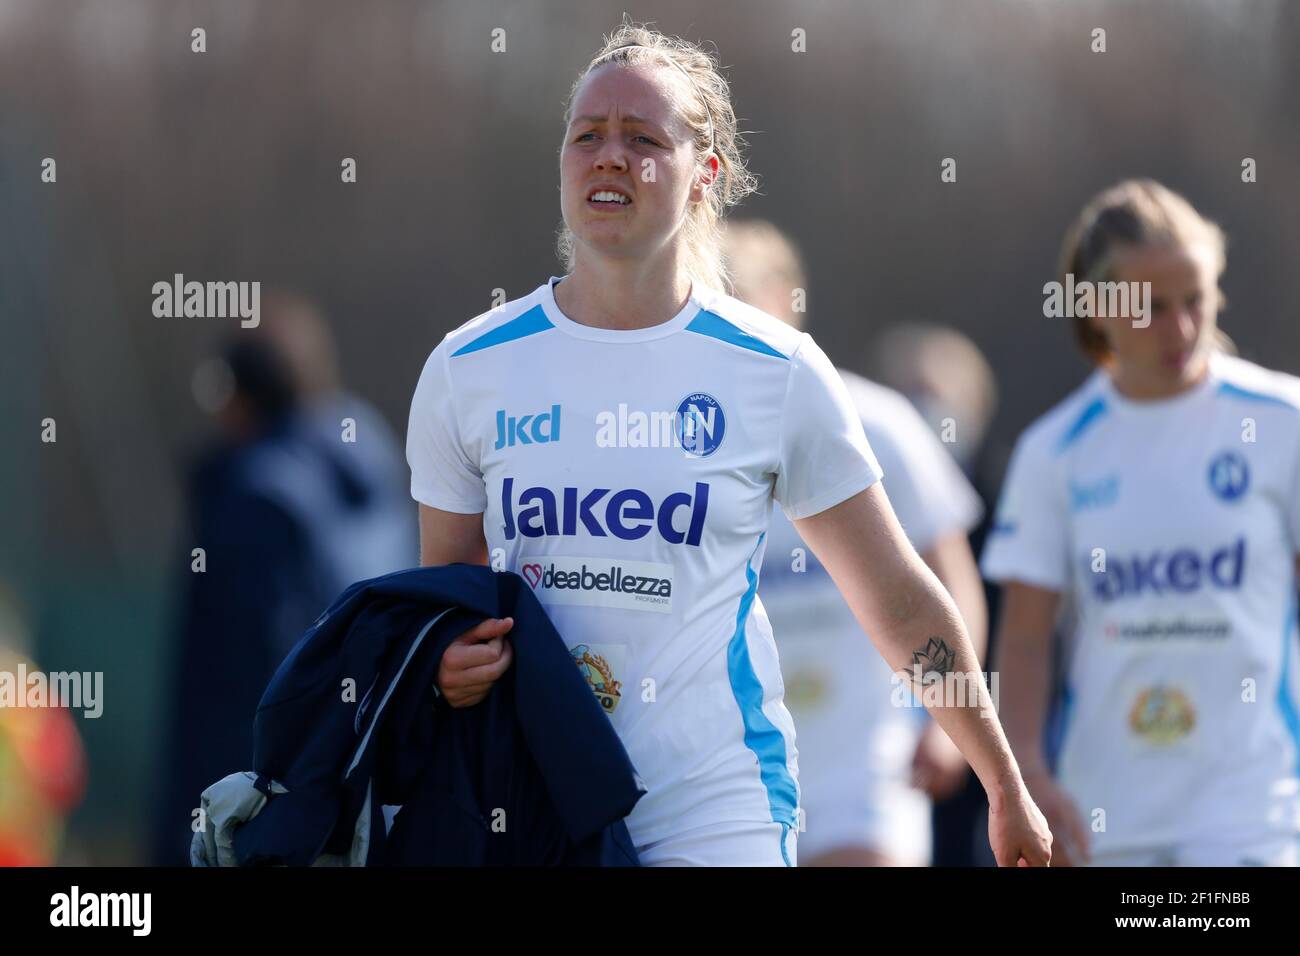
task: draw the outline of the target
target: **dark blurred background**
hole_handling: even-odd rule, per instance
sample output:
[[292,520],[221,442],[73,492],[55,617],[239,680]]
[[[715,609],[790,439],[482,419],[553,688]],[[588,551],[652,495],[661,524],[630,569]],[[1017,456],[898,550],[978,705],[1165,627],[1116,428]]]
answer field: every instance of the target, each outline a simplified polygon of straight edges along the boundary
[[[1230,236],[1224,326],[1246,357],[1300,373],[1300,269],[1300,4],[1281,0],[862,0],[785,2],[412,0],[0,0],[0,594],[16,622],[1,640],[26,644],[45,670],[104,671],[104,717],[77,720],[89,759],[89,791],[72,819],[63,860],[123,864],[142,861],[165,759],[179,580],[190,564],[183,489],[188,462],[215,430],[195,399],[195,369],[234,332],[238,319],[154,317],[152,284],[163,280],[256,281],[311,296],[335,335],[342,384],[380,410],[400,440],[421,363],[446,330],[491,307],[494,288],[519,297],[555,273],[560,112],[571,82],[624,11],[667,32],[717,45],[763,188],[740,212],[772,219],[800,243],[810,271],[810,330],[841,367],[868,371],[875,338],[902,321],[938,322],[968,334],[991,361],[1001,397],[986,456],[995,477],[1017,432],[1085,377],[1065,323],[1041,315],[1064,228],[1089,195],[1122,177],[1150,176],[1183,193]],[[40,442],[41,419],[56,419],[57,443]],[[1257,160],[1258,183],[1242,183],[1242,158]],[[943,158],[957,159],[957,182],[939,181]],[[340,182],[341,161],[356,159],[357,183]],[[57,160],[57,183],[41,182],[43,158]],[[191,52],[193,28],[206,29],[206,53]],[[1107,52],[1092,53],[1092,29],[1105,28]],[[793,29],[806,30],[806,53],[791,52]],[[505,52],[491,50],[495,28],[504,30]]]

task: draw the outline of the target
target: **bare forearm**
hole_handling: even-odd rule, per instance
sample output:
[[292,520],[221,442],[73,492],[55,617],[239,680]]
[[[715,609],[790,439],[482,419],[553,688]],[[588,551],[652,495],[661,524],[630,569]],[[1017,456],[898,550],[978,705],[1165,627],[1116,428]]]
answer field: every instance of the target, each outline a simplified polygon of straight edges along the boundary
[[921,701],[973,768],[988,794],[990,843],[1000,865],[1048,865],[1052,839],[1046,822],[1030,797],[995,712],[975,652],[954,602],[907,540],[879,483],[838,505],[794,523],[829,572],[858,621],[887,662],[901,673],[906,685],[902,693],[910,693],[919,668]]
[[1046,772],[1047,766],[1042,747],[1042,733],[1045,725],[1050,664],[1049,642],[1040,636],[1026,638],[1023,632],[1004,630],[999,632],[998,661],[1000,672],[1000,706],[1002,723],[1014,753],[1026,774]]
[[922,553],[922,557],[955,602],[977,656],[982,663],[986,661],[988,626],[988,612],[983,583],[968,541],[963,533],[957,532],[939,539]]
[[[858,621],[892,669],[911,687],[915,665],[941,681],[940,694],[917,687],[922,702],[963,754],[989,792],[1007,782],[1019,783],[1013,755],[1000,728],[975,652],[955,603],[908,541],[881,487],[874,485],[857,496],[811,518],[795,522],[798,530],[824,564]],[[947,695],[945,689],[962,692]]]
[[1001,727],[976,652],[954,600],[925,567],[908,581],[899,581],[893,589],[900,598],[896,612],[885,626],[869,630],[879,651],[911,689],[966,758],[987,791],[1018,781],[1016,762]]
[[1004,586],[998,637],[1002,720],[1014,752],[1026,773],[1046,772],[1046,762],[1042,748],[1042,733],[1045,723],[1051,672],[1051,639],[1060,606],[1060,594],[1052,590],[1018,581],[1010,581]]

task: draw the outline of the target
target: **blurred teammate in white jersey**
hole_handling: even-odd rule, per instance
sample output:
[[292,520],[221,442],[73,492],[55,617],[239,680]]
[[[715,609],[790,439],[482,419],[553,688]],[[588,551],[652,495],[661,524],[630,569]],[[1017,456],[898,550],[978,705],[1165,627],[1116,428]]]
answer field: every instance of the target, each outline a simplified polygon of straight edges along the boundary
[[[900,707],[894,674],[869,643],[829,576],[779,509],[774,509],[759,591],[777,639],[787,703],[796,725],[803,830],[799,833],[802,865],[928,865],[931,841],[930,797],[947,797],[964,781],[967,764],[923,707]],[[981,518],[982,503],[951,457],[906,397],[842,368],[840,373],[885,475],[884,485],[907,537],[954,598],[978,654],[983,655],[987,627],[983,590],[966,534]],[[794,307],[808,289],[801,257],[791,241],[770,222],[749,220],[729,223],[723,246],[737,297],[801,330],[805,314]]]
[[[1026,430],[1018,444],[982,562],[987,575],[1006,584],[998,642],[1003,719],[1036,799],[1053,820],[1058,862],[1122,865],[1295,865],[1300,827],[1300,719],[1297,715],[1296,557],[1300,547],[1300,379],[1224,354],[1216,342],[1225,237],[1183,198],[1149,180],[1121,182],[1090,201],[1065,237],[1059,291],[1076,289],[1075,338],[1097,369],[1084,384]],[[1053,777],[1043,755],[1049,640],[1061,600],[1076,608],[1058,764]],[[1129,297],[1100,306],[1100,289],[1089,309],[1085,283],[1123,283]]]

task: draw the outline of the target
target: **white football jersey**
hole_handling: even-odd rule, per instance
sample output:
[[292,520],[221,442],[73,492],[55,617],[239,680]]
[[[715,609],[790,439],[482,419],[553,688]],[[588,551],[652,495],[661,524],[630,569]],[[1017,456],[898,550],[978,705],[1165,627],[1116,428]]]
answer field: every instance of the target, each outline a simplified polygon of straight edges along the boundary
[[[788,706],[796,726],[803,814],[799,848],[805,858],[844,846],[869,846],[905,862],[926,865],[929,859],[930,822],[928,797],[909,786],[911,761],[928,713],[914,696],[898,692],[892,670],[865,635],[828,573],[803,542],[793,524],[777,509],[773,513],[760,590],[777,641]],[[843,369],[841,374],[884,475],[883,486],[913,546],[923,553],[945,535],[968,532],[983,515],[982,502],[953,459],[912,404],[902,394]]]
[[772,500],[795,519],[819,513],[878,481],[881,473],[844,385],[813,339],[726,295],[699,288],[679,314],[659,326],[631,331],[594,328],[573,322],[556,308],[553,279],[530,295],[478,317],[447,335],[427,360],[414,396],[407,438],[413,498],[435,509],[482,516],[490,562],[518,573],[532,586],[618,732],[648,790],[626,822],[638,847],[698,827],[733,821],[771,821],[793,827],[798,799],[797,764],[772,634],[757,591]]
[[1121,396],[1101,371],[1028,429],[1019,441],[983,558],[983,569],[992,580],[1018,581],[1068,594],[1076,609],[1057,774],[1089,825],[1097,853],[1211,838],[1225,840],[1300,829],[1300,719],[1297,715],[1295,562],[1300,546],[1300,380],[1218,353],[1204,382],[1171,399],[1139,402]]

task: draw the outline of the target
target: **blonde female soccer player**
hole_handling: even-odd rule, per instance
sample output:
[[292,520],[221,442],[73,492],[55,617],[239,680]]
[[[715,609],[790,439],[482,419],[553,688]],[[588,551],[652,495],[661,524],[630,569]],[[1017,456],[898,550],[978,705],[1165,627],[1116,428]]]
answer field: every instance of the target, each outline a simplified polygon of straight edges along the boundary
[[[407,442],[413,495],[420,504],[423,563],[489,562],[519,573],[534,588],[604,706],[649,790],[626,822],[644,864],[794,865],[797,765],[772,635],[756,593],[771,503],[781,503],[892,667],[918,665],[930,677],[978,673],[979,667],[952,601],[908,543],[879,484],[880,472],[850,399],[829,361],[808,336],[723,294],[717,234],[723,210],[751,191],[726,82],[712,58],[694,45],[625,23],[606,43],[572,88],[560,158],[560,194],[568,274],[449,333],[428,358],[414,396]],[[1052,839],[1025,786],[981,684],[966,707],[936,705],[934,715],[967,757],[991,795],[990,838],[1001,863],[1046,865]],[[439,688],[453,707],[477,704],[510,664],[509,621],[488,620],[451,647],[439,667]]]
[[[1132,865],[1295,864],[1300,820],[1300,727],[1296,704],[1295,562],[1300,546],[1300,380],[1230,356],[1217,347],[1218,280],[1225,266],[1224,235],[1181,197],[1153,181],[1127,181],[1089,201],[1065,239],[1061,268],[1075,283],[1130,282],[1130,310],[1074,319],[1077,341],[1098,369],[1075,392],[1028,428],[1018,443],[983,563],[987,575],[1006,584],[999,638],[1002,716],[1032,791],[1053,825],[1056,861]],[[1042,750],[1050,639],[1062,600],[1076,609],[1057,774],[1050,775]]]

